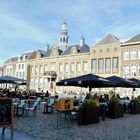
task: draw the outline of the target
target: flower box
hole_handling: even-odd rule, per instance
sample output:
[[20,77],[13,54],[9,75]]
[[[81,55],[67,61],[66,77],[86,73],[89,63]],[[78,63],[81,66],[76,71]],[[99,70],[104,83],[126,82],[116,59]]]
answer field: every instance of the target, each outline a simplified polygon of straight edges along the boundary
[[79,113],[78,124],[81,125],[87,125],[91,124],[98,123],[100,119],[100,108],[96,106],[82,106],[84,107],[80,108]]
[[134,101],[130,103],[130,113],[133,114],[140,114],[140,103],[135,101]]
[[118,118],[123,117],[123,106],[122,105],[117,103],[118,104],[114,103],[110,103],[108,106],[107,116],[111,118]]

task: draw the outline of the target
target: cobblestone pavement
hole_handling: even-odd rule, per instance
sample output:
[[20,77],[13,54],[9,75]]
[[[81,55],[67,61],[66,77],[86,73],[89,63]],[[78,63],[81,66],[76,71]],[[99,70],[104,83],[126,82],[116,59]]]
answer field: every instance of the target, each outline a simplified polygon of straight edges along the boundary
[[104,122],[100,118],[100,123],[89,125],[83,126],[85,125],[77,125],[77,123],[76,122],[72,122],[70,128],[66,128],[56,129],[57,116],[56,113],[50,114],[43,114],[41,110],[37,110],[37,116],[35,117],[31,114],[27,117],[15,117],[15,126],[14,124],[15,131],[25,133],[25,134],[30,136],[35,137],[36,140],[140,140],[140,115],[133,115],[125,114],[123,118],[115,119],[111,119],[107,118]]

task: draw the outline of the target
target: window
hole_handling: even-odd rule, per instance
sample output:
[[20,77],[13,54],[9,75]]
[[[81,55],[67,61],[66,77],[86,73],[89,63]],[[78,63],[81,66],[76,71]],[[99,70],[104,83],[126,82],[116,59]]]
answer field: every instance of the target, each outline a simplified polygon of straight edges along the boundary
[[22,73],[20,71],[19,76],[19,78],[22,78]]
[[65,63],[65,72],[68,73],[69,71],[69,64],[67,63]]
[[95,59],[93,59],[91,65],[91,67],[93,74],[96,74],[97,66],[97,60]]
[[122,69],[123,73],[125,75],[125,79],[127,77],[129,77],[129,66],[124,66]]
[[108,54],[110,51],[110,49],[108,47],[106,51],[107,51]]
[[60,73],[63,72],[63,64],[61,62],[59,65],[59,71]]
[[86,72],[88,71],[88,64],[86,60],[84,63],[83,61],[83,71]]
[[77,49],[78,48],[75,47],[71,48],[71,52],[72,54],[76,54],[77,53]]
[[81,63],[79,62],[77,62],[77,68],[76,66],[77,72],[79,72],[81,71]]
[[35,66],[35,74],[38,74],[38,66]]
[[138,75],[140,78],[140,66],[138,66]]
[[7,76],[9,73],[9,69],[7,69]]
[[23,77],[21,78],[24,78],[25,74],[23,71]]
[[74,72],[75,68],[74,63],[71,63],[71,72]]
[[47,72],[48,68],[47,64],[46,66],[45,64],[44,71]]
[[31,67],[31,74],[35,73],[34,72],[34,69],[32,65]]
[[137,59],[137,55],[136,51],[131,51],[131,60],[133,60]]
[[19,68],[20,70],[21,66],[19,63]]
[[38,79],[37,78],[34,79],[36,84],[37,82],[38,84]]
[[138,59],[140,59],[140,49],[138,52]]
[[114,51],[115,52],[117,52],[117,48],[115,46]]
[[136,66],[131,66],[131,73],[130,71],[131,77],[133,77],[137,76],[137,73]]
[[99,49],[99,53],[102,53],[103,50],[101,49]]
[[41,58],[41,53],[39,52],[37,52],[37,58]]
[[118,57],[114,57],[113,60],[112,65],[112,69],[113,73],[117,73],[118,71],[119,64]]
[[124,52],[123,56],[124,60],[129,60],[129,52],[128,51],[124,51]]
[[103,59],[98,59],[98,73],[101,74],[103,73]]
[[47,78],[44,78],[44,86],[47,85],[48,81]]
[[18,78],[18,71],[16,75]]
[[10,75],[12,75],[12,68],[10,68]]
[[105,73],[111,73],[111,59],[110,58],[106,58],[105,61]]
[[51,50],[51,54],[52,56],[56,56],[58,54],[58,50],[57,46],[53,46],[53,48]]
[[93,54],[97,53],[96,52],[96,50],[93,50]]
[[24,64],[22,64],[22,69],[24,69]]
[[41,64],[40,68],[40,72],[42,75],[43,71],[43,66]]
[[53,62],[52,64],[51,62],[51,71],[55,71],[55,64],[57,64]]

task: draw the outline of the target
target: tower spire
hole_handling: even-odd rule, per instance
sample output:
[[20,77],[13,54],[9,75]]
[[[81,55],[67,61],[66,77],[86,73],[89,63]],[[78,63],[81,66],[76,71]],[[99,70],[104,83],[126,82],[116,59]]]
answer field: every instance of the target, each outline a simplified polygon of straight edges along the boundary
[[85,40],[83,36],[82,34],[80,42],[80,46],[84,46],[85,44]]
[[59,45],[67,45],[68,43],[68,38],[69,38],[68,34],[67,23],[65,18],[64,20],[61,27],[61,31],[59,39]]

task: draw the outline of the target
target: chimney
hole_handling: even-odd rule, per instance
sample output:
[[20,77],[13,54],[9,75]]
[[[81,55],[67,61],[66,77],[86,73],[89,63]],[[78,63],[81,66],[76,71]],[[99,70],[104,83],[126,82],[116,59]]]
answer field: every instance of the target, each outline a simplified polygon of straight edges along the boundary
[[49,45],[47,43],[45,47],[45,51],[46,53],[49,49]]
[[83,36],[83,34],[80,40],[80,47],[85,45],[85,40]]

